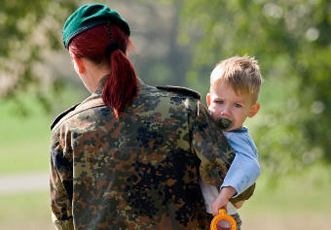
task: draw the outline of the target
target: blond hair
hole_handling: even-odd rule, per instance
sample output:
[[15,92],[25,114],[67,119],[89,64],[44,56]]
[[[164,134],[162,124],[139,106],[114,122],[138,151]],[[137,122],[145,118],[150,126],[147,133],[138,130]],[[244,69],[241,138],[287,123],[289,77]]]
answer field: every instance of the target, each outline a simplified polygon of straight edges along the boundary
[[260,72],[259,67],[257,60],[253,57],[245,56],[242,57],[236,56],[229,58],[222,61],[218,64],[216,66],[213,70],[210,77],[210,90],[216,84],[220,84],[224,83],[232,87],[236,94],[240,94],[247,93],[253,96],[254,103],[257,101],[260,88],[263,80]]

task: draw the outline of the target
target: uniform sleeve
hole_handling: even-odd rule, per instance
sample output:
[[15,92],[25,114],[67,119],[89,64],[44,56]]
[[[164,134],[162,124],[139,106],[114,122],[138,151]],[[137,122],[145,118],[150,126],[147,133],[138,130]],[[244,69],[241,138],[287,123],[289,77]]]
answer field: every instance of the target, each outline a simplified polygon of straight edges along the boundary
[[207,111],[203,104],[198,100],[197,107],[197,113],[195,119],[191,122],[193,122],[193,129],[192,144],[195,151],[197,155],[201,162],[199,170],[201,179],[205,182],[212,185],[219,186],[222,184],[226,174],[228,171],[233,160],[235,155],[226,138],[219,128],[214,120]]
[[65,157],[63,153],[63,149],[55,134],[54,136],[53,134],[51,142],[50,172],[50,189],[51,201],[52,219],[55,225],[57,230],[74,230],[73,224],[71,203],[72,197],[72,179],[70,179],[72,172],[70,165],[70,161]]
[[248,200],[253,194],[255,189],[256,183],[255,183],[252,185],[239,195],[234,198],[230,198],[229,201],[233,204],[237,203],[238,202]]

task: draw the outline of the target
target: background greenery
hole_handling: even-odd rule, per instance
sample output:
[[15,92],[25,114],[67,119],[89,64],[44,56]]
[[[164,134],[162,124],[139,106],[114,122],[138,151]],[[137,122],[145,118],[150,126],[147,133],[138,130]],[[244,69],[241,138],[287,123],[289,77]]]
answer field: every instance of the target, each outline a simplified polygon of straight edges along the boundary
[[[331,53],[330,48],[330,3],[325,0],[291,0],[287,1],[243,0],[220,1],[204,0],[122,0],[100,1],[118,10],[131,26],[132,38],[136,48],[130,57],[139,75],[144,81],[153,85],[169,84],[186,86],[201,92],[203,100],[208,90],[210,72],[220,60],[235,55],[255,56],[258,60],[265,80],[260,95],[261,110],[257,116],[247,122],[259,150],[262,172],[255,195],[241,210],[247,229],[305,229],[330,228],[331,201],[328,197],[331,191],[330,165],[331,161],[330,101],[331,97],[330,88]],[[73,0],[63,1],[32,0],[28,1],[3,0],[0,9],[0,111],[0,180],[2,175],[35,172],[48,173],[49,125],[57,113],[80,101],[87,96],[87,92],[74,73],[61,41],[61,29],[66,17],[80,4],[94,2]],[[35,229],[51,229],[47,185],[41,193],[10,194],[0,194],[0,229]]]

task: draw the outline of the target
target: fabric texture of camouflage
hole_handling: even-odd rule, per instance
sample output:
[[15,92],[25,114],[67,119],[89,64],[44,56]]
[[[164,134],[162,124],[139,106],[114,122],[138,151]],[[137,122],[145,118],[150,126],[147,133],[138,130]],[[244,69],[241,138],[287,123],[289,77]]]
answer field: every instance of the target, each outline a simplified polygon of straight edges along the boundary
[[115,117],[113,111],[102,102],[101,90],[97,91],[79,105],[68,111],[53,125],[51,143],[51,172],[50,177],[52,213],[54,222],[58,229],[84,229],[88,230],[99,229],[151,229],[183,230],[188,229],[209,229],[209,217],[205,210],[204,203],[199,185],[199,177],[207,182],[220,187],[235,155],[226,139],[198,97],[183,90],[160,89],[145,84],[139,79],[139,93],[130,106],[121,111],[119,118]]

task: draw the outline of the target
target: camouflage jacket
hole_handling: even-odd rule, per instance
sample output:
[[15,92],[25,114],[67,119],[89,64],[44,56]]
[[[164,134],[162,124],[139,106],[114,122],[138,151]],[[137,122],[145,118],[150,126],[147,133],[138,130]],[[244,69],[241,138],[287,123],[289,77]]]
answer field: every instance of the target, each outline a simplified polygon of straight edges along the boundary
[[139,80],[139,93],[132,103],[121,112],[119,118],[115,118],[113,111],[102,103],[101,91],[97,91],[79,105],[61,115],[52,126],[51,151],[51,173],[50,178],[52,215],[57,229],[130,229],[159,229],[164,230],[209,229],[209,222],[199,185],[199,175],[205,182],[220,186],[233,159],[234,154],[226,139],[199,99],[199,95],[189,90],[178,88],[171,89],[148,86]]

